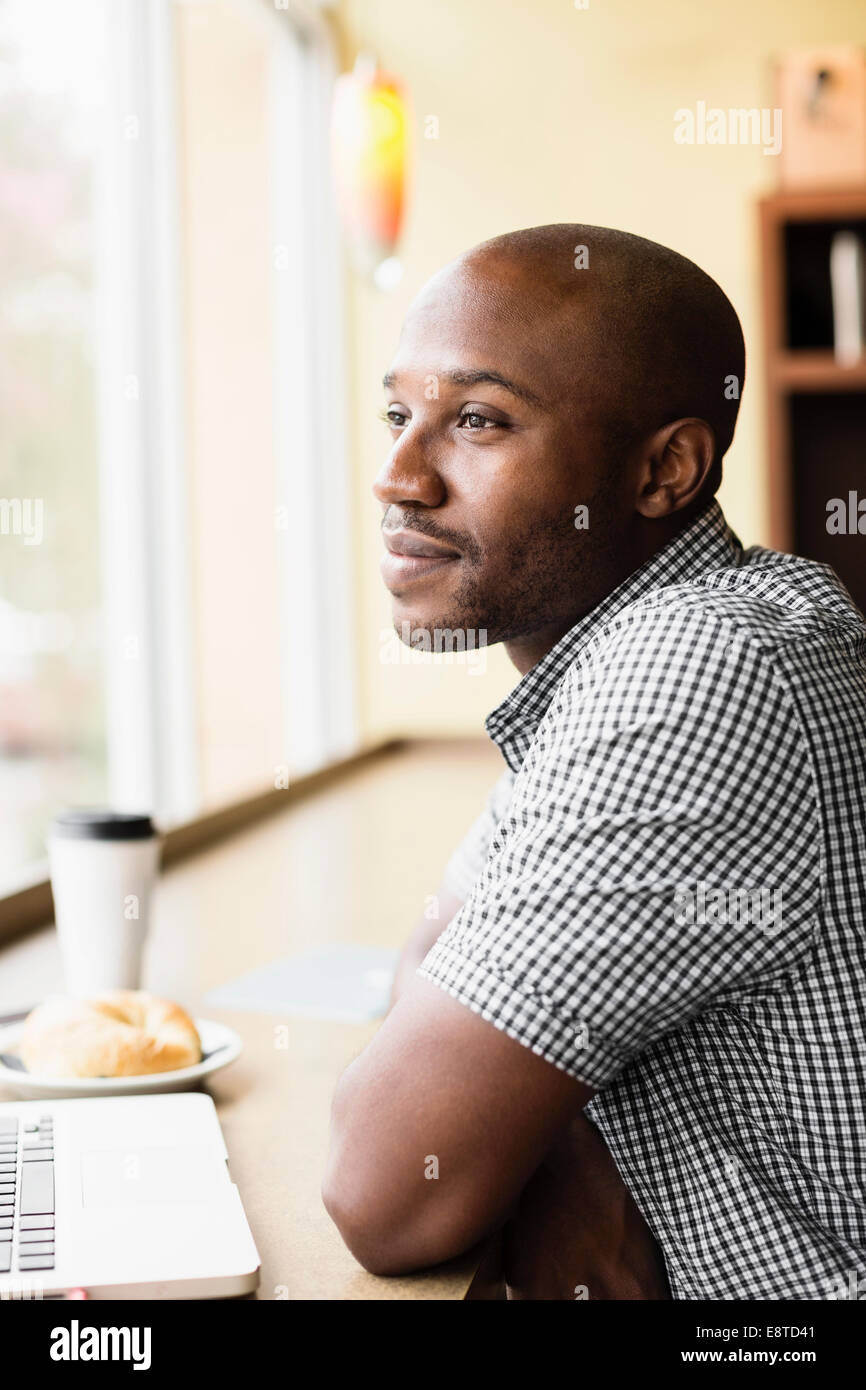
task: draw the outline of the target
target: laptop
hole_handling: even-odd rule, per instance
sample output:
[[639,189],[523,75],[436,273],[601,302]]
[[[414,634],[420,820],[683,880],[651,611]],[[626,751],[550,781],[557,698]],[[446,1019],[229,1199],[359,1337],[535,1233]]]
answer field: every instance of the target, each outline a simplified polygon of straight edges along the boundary
[[149,1096],[0,1103],[0,1299],[56,1297],[81,1288],[93,1299],[201,1299],[243,1295],[258,1287],[260,1262],[236,1187],[227,1168],[227,1153],[212,1098],[200,1092]]

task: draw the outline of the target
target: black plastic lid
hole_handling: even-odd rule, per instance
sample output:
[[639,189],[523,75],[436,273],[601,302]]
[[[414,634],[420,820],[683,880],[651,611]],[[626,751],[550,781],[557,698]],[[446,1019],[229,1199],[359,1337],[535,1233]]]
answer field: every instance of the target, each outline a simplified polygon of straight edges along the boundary
[[151,817],[146,814],[121,813],[97,808],[76,808],[62,811],[53,818],[51,829],[53,835],[63,838],[121,841],[146,839],[154,836],[155,832]]

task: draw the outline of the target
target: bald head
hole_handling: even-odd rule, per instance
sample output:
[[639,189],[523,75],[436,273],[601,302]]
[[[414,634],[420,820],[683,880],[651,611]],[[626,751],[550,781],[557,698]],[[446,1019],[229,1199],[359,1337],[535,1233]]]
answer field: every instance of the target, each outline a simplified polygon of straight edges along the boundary
[[714,465],[703,493],[715,492],[721,479],[721,461],[732,441],[745,374],[745,346],[737,312],[716,282],[689,259],[657,243],[623,231],[585,224],[563,224],[534,227],[500,235],[471,249],[439,274],[471,274],[497,281],[511,301],[516,322],[522,317],[521,304],[531,314],[544,313],[550,337],[556,339],[577,393],[594,392],[608,414],[617,443],[624,444],[676,418],[694,416],[706,420],[715,438]]
[[736,314],[718,285],[692,262],[665,247],[627,233],[581,224],[558,224],[509,233],[476,246],[430,279],[411,305],[385,382],[391,449],[373,490],[381,503],[389,552],[382,567],[399,627],[485,630],[488,642],[505,641],[516,664],[531,662],[551,636],[566,630],[706,506],[719,484],[722,458],[732,439],[744,374],[744,344]]

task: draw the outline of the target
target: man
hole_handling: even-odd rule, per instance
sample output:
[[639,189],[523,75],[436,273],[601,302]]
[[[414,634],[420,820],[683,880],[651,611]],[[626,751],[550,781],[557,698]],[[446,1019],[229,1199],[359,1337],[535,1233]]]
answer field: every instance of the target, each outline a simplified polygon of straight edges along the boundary
[[866,988],[866,624],[829,568],[738,543],[714,498],[743,387],[744,351],[737,315],[717,285],[684,257],[640,238],[596,227],[557,225],[496,237],[438,273],[412,305],[385,386],[392,448],[376,484],[387,551],[383,567],[398,631],[463,629],[503,643],[522,679],[486,723],[507,765],[486,812],[449,868],[439,940],[416,940],[398,979],[397,1001],[375,1038],[336,1088],[325,1201],[349,1246],[368,1268],[387,1274],[452,1258],[508,1221],[509,1280],[523,1296],[616,1297],[623,1271],[601,1250],[596,1289],[590,1235],[613,1215],[634,1297],[662,1296],[642,1220],[659,1244],[673,1299],[809,1299],[866,1295],[866,1072],[862,1002]]

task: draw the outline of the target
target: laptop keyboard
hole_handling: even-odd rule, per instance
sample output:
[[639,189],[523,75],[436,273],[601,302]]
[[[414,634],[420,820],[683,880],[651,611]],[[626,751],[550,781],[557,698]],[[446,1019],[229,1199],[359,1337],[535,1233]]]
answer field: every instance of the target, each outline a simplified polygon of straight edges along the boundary
[[51,1114],[42,1114],[37,1121],[22,1121],[17,1117],[0,1116],[0,1274],[54,1269],[55,1260],[54,1229],[55,1220],[53,1122]]

